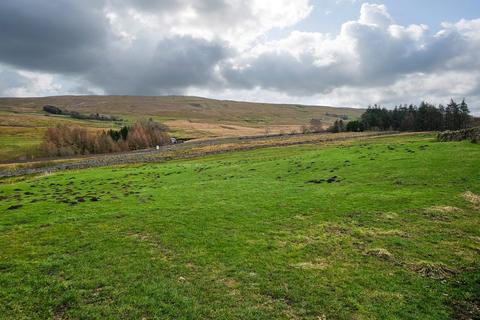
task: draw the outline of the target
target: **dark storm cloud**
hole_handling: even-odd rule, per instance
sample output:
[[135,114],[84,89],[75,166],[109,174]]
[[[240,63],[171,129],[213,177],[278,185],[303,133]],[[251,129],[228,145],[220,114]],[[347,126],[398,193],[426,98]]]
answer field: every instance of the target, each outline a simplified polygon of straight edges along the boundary
[[[153,54],[137,49],[145,46],[141,42],[124,51],[113,53],[109,59],[95,70],[87,75],[90,80],[110,93],[117,94],[136,94],[149,95],[179,92],[189,86],[207,86],[214,81],[214,67],[220,60],[227,56],[227,51],[222,45],[190,37],[172,37],[158,42]],[[131,59],[133,55],[137,59]]]
[[0,5],[0,61],[20,68],[53,72],[79,72],[90,67],[97,56],[100,52],[107,37],[108,32],[105,18],[101,14],[101,7],[96,5],[97,1],[76,1],[66,0],[44,1],[20,0],[1,0]]
[[[126,0],[92,1],[59,0],[53,1],[15,0],[2,0],[0,4],[0,63],[26,70],[39,71],[61,74],[71,74],[83,78],[108,93],[135,94],[157,94],[173,90],[181,90],[191,85],[204,86],[213,81],[215,65],[226,56],[228,50],[219,43],[185,36],[176,36],[162,35],[157,39],[139,33],[131,43],[119,43],[119,39],[109,22],[104,9],[111,8],[122,10],[130,8],[161,14],[188,5],[189,1],[176,0],[164,1],[130,1]],[[194,5],[198,10],[209,10],[218,4],[219,0],[210,0]],[[12,78],[11,86],[17,85]],[[222,10],[220,5],[216,10]]]
[[134,9],[149,14],[154,14],[158,16],[167,16],[178,11],[188,9],[194,12],[199,22],[203,24],[216,24],[230,26],[241,21],[247,21],[251,18],[252,14],[251,6],[252,2],[248,0],[237,1],[213,0],[123,0],[110,0],[106,2],[117,10],[123,10]]
[[164,0],[160,1],[156,0],[110,0],[108,3],[116,7],[133,8],[143,11],[147,12],[151,12],[160,13],[163,11],[170,11],[179,9],[187,6],[191,6],[200,14],[211,12],[220,12],[226,10],[224,9],[230,5],[223,0],[204,0],[200,1],[180,0]]

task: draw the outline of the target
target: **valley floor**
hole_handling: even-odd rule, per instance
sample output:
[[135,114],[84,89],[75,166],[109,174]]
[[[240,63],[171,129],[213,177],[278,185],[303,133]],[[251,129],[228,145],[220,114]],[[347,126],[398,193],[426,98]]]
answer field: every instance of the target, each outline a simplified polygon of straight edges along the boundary
[[[0,163],[0,178],[30,174],[47,173],[60,170],[77,169],[125,164],[156,162],[178,159],[191,158],[214,154],[232,152],[278,146],[298,145],[312,143],[323,144],[354,139],[366,139],[389,135],[396,135],[400,133],[390,132],[347,132],[335,134],[327,133],[297,134],[285,135],[250,136],[217,138],[191,140],[184,143],[164,145],[158,149],[154,148],[107,154],[83,155],[68,157],[47,158],[41,159]],[[411,135],[411,133],[402,133],[404,134]]]
[[285,146],[212,155],[188,160],[104,167],[0,179],[0,318],[5,319],[133,319],[466,319],[479,317],[480,285],[480,147],[467,142],[438,143],[431,135],[423,134]]

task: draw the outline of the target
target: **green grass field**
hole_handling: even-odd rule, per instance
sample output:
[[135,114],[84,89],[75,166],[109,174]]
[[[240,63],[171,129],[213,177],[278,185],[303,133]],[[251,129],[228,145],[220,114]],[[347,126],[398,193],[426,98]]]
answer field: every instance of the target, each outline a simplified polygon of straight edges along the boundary
[[480,146],[466,142],[438,144],[429,134],[346,142],[327,146],[313,145],[273,148],[162,163],[61,172],[49,175],[1,180],[0,192],[0,319],[404,319],[467,319],[479,316],[480,284],[480,197]]
[[0,128],[0,161],[27,159],[38,154],[44,130],[35,128]]

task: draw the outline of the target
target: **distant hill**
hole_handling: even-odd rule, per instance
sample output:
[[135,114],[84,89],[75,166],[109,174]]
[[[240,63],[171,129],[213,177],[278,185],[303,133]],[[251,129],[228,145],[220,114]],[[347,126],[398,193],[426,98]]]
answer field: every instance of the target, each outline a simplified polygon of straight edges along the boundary
[[0,110],[5,110],[17,112],[41,112],[43,105],[52,105],[82,113],[93,113],[110,114],[137,118],[149,116],[161,118],[168,120],[199,120],[210,123],[224,122],[228,123],[260,125],[290,125],[295,124],[300,125],[307,124],[312,118],[323,119],[327,122],[335,121],[336,116],[345,116],[355,118],[360,116],[363,110],[348,108],[339,108],[324,106],[313,106],[286,104],[259,103],[218,100],[197,97],[183,96],[163,96],[159,97],[141,96],[58,96],[54,97],[30,98],[0,98]]

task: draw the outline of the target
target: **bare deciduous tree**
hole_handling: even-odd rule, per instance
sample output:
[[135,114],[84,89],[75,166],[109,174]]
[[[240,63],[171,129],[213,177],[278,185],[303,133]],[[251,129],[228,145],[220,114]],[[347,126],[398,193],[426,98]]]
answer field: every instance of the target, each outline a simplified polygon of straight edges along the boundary
[[[89,154],[108,153],[154,147],[157,145],[164,145],[170,143],[170,139],[167,132],[167,127],[152,120],[139,121],[130,128],[123,128],[119,131],[111,130],[107,132],[103,131],[90,131],[85,128],[62,125],[47,129],[41,147],[41,151],[48,156],[64,156],[82,154]],[[118,140],[111,137],[119,136]]]

